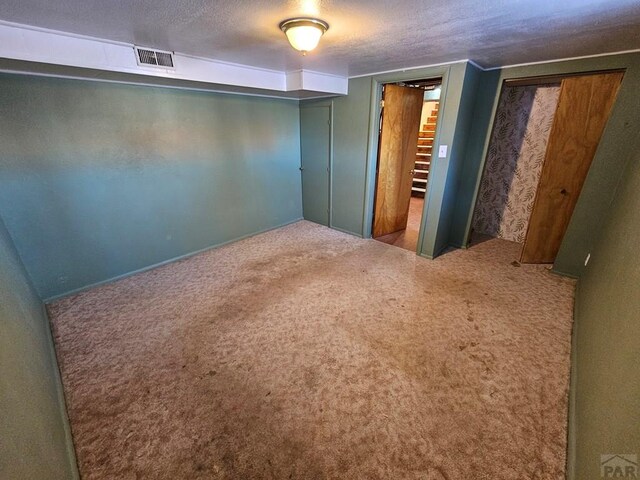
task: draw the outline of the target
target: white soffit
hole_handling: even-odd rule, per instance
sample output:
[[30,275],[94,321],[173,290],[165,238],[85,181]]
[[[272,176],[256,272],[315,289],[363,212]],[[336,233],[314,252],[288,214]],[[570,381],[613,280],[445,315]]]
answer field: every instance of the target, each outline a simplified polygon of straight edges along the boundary
[[299,70],[286,73],[286,91],[315,91],[315,92],[330,91],[333,93],[346,95],[348,92],[348,80],[346,83],[344,77],[305,70]]
[[[266,90],[278,92],[291,92],[294,98],[307,91],[317,94],[338,95],[348,94],[348,78],[340,76],[305,70],[289,72],[262,68],[174,53],[175,68],[146,67],[137,63],[133,45],[0,21],[0,57],[10,59],[150,76]],[[153,48],[150,44],[138,46]]]

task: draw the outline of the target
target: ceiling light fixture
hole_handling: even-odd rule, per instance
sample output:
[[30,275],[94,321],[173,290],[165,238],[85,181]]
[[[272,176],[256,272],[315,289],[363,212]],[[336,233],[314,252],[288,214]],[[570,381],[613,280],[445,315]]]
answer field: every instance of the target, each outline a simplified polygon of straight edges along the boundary
[[291,18],[280,23],[279,27],[284,32],[292,47],[297,50],[301,51],[303,55],[312,50],[317,46],[322,35],[328,30],[329,26],[325,21],[313,18]]

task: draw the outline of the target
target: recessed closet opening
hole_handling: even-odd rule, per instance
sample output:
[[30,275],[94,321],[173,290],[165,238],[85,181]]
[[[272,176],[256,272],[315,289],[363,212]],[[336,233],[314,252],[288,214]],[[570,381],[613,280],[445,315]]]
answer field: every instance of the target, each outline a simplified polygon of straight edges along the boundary
[[563,238],[616,97],[624,72],[616,71],[566,76],[511,80],[504,83],[499,99],[473,217],[470,242],[472,246],[489,238],[499,238],[523,245],[519,261],[523,263],[553,263]]
[[438,121],[442,78],[383,84],[376,174],[376,180],[372,229],[372,235],[376,240],[416,252],[425,199],[428,191],[430,171],[435,157],[432,153]]
[[491,139],[472,223],[473,233],[473,241],[495,237],[523,244],[535,198],[560,91],[560,82],[540,85],[504,86],[501,93],[497,110]]

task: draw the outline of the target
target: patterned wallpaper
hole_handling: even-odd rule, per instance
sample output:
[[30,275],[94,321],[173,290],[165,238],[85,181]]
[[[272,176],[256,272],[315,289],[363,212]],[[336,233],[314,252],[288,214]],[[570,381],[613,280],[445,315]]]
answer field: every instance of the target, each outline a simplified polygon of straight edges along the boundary
[[473,228],[477,232],[512,241],[523,243],[534,201],[554,115],[560,92],[560,85],[547,85],[504,87],[499,101],[494,128],[490,142],[484,174],[481,183],[473,221]]

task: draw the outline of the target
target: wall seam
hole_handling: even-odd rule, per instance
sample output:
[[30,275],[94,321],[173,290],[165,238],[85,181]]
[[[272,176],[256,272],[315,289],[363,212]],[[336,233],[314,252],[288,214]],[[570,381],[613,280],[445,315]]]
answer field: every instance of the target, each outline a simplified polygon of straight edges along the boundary
[[80,480],[79,471],[73,435],[68,414],[66,397],[64,390],[60,368],[57,358],[51,327],[52,327],[45,304],[41,303],[42,314],[46,323],[46,332],[47,336],[50,361],[53,367],[54,375],[54,381],[56,390],[60,413],[63,420],[63,428],[65,436],[66,449],[71,473],[72,480]]
[[575,480],[576,442],[576,411],[577,399],[576,390],[578,370],[577,365],[577,347],[578,325],[578,300],[580,288],[579,280],[575,288],[573,311],[573,323],[571,337],[570,372],[568,403],[567,428],[567,446],[566,469],[566,480]]
[[[51,325],[48,315],[46,311],[46,307],[35,286],[30,273],[27,269],[16,246],[10,231],[5,228],[9,240],[12,245],[15,252],[16,258],[24,273],[24,279],[28,287],[40,303],[40,309],[42,313],[42,320],[47,323],[44,325],[46,334],[49,360],[54,374],[54,381],[56,393],[56,401],[58,404],[58,409],[60,413],[65,440],[65,448],[72,480],[78,480],[80,479],[74,442],[67,411],[66,402],[61,377],[51,330]],[[0,215],[0,222],[4,225],[4,221]]]

